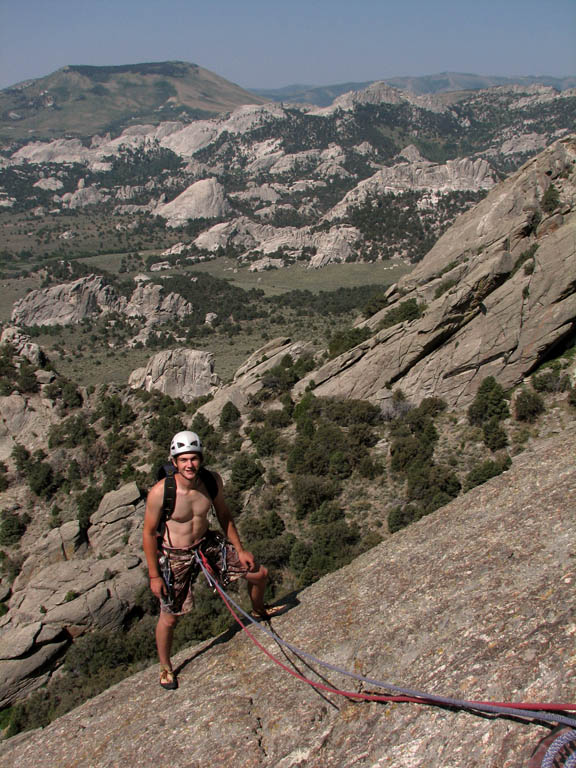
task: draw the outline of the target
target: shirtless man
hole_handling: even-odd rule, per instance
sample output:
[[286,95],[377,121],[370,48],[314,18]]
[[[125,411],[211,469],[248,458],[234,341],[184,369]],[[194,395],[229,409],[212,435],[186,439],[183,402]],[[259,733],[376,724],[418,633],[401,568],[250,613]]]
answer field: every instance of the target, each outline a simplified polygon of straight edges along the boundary
[[[215,537],[208,529],[208,513],[213,504],[219,522],[226,538],[226,575],[231,579],[245,577],[255,616],[265,618],[267,614],[263,599],[267,581],[267,570],[256,563],[252,554],[243,549],[236,527],[224,498],[222,480],[218,474],[212,472],[217,484],[217,494],[213,501],[198,474],[202,463],[203,451],[198,434],[184,430],[173,437],[170,448],[171,460],[176,470],[176,500],[174,512],[166,524],[162,540],[158,541],[158,530],[161,523],[165,481],[161,480],[153,486],[148,495],[144,520],[143,547],[148,567],[151,591],[160,599],[161,611],[156,630],[156,643],[161,667],[160,684],[167,689],[177,689],[177,680],[171,665],[170,654],[174,630],[180,615],[187,613],[193,608],[193,581],[199,570],[194,552],[199,548],[204,554],[218,577],[221,561],[219,545],[209,541]],[[167,560],[173,583],[169,589],[161,573],[160,561]]]

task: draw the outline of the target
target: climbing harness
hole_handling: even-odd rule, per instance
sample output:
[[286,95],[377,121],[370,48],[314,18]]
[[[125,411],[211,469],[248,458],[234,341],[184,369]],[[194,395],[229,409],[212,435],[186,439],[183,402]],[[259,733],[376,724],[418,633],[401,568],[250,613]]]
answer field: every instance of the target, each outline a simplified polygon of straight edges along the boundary
[[[210,586],[217,591],[233,617],[256,646],[278,666],[297,679],[323,691],[343,696],[352,700],[362,700],[384,702],[403,702],[443,706],[495,715],[503,715],[567,726],[575,730],[567,732],[576,738],[576,716],[571,717],[559,713],[576,712],[576,704],[473,701],[435,695],[412,689],[400,687],[388,682],[378,681],[344,669],[324,661],[283,640],[269,628],[258,622],[241,608],[224,590],[213,576],[209,565],[201,552],[198,563]],[[290,650],[296,654],[330,670],[370,685],[393,691],[395,695],[376,694],[342,690],[310,679],[288,667],[263,646],[247,628],[238,614],[251,623],[257,626],[278,644]],[[541,768],[576,768],[576,751],[567,758],[569,762],[553,763],[560,752],[571,739],[561,741],[557,738],[548,750]]]

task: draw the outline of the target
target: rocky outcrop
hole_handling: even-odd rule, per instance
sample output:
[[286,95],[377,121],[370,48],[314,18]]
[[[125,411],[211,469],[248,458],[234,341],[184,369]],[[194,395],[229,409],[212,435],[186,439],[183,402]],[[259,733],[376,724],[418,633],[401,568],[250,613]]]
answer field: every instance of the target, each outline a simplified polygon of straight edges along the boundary
[[191,219],[208,219],[219,218],[230,212],[230,206],[226,199],[224,188],[213,177],[196,182],[170,202],[160,205],[153,212],[166,220],[168,226],[173,227],[181,226]]
[[[411,299],[425,308],[422,318],[377,330],[391,308],[387,307],[364,323],[375,332],[370,339],[305,377],[295,389],[301,393],[313,380],[317,394],[365,398],[382,403],[389,399],[394,388],[401,388],[408,397],[419,400],[432,394],[446,399],[451,406],[468,403],[484,377],[494,375],[506,389],[516,385],[554,350],[573,336],[576,319],[576,180],[573,167],[576,160],[576,136],[556,143],[493,190],[477,207],[463,215],[446,233],[410,275],[400,284],[392,308]],[[557,211],[540,214],[540,200],[552,180],[559,192],[561,203]]]
[[178,348],[163,351],[151,357],[146,367],[134,370],[129,379],[129,386],[135,389],[142,388],[148,391],[156,390],[174,397],[180,398],[186,402],[213,392],[220,383],[218,376],[214,372],[214,355],[209,352],[184,348]]
[[43,536],[32,549],[12,587],[8,613],[0,621],[0,708],[25,696],[46,682],[58,664],[59,659],[74,637],[94,628],[111,630],[120,626],[132,608],[138,590],[144,582],[144,576],[140,568],[143,503],[140,490],[132,483],[105,495],[97,511],[93,516],[87,543],[81,535],[76,521],[69,522]]
[[141,283],[132,294],[124,310],[125,314],[129,317],[137,317],[145,319],[148,325],[161,324],[175,318],[181,319],[193,311],[193,306],[179,294],[173,293],[166,294],[162,286],[154,283]]
[[23,395],[15,392],[8,396],[0,396],[0,461],[4,461],[9,458],[16,444],[24,445],[32,452],[46,447],[50,428],[52,424],[59,423],[61,419],[52,401],[39,395]]
[[[271,621],[280,638],[324,661],[369,678],[433,694],[485,701],[571,702],[573,698],[572,668],[576,604],[574,559],[576,486],[573,430],[534,447],[515,459],[512,469],[398,533],[336,573],[327,576],[299,594],[296,607]],[[524,767],[547,729],[540,724],[409,703],[377,704],[310,688],[275,665],[241,632],[231,632],[181,652],[178,657],[180,688],[169,696],[158,687],[156,665],[117,685],[46,727],[0,744],[0,758],[5,768],[92,768],[96,765],[131,764],[149,768],[164,764],[168,754],[173,768],[207,765],[222,768],[238,765],[262,768],[377,766],[444,768]],[[346,677],[286,650],[288,661],[260,627],[249,629],[272,655],[303,675],[328,686],[361,693],[390,691]]]
[[286,337],[278,337],[257,350],[250,356],[236,372],[232,383],[224,386],[214,391],[212,399],[198,409],[213,425],[217,426],[223,408],[228,401],[232,402],[241,413],[248,411],[250,396],[260,391],[263,385],[262,378],[267,371],[279,364],[286,355],[290,355],[294,361],[305,355],[313,355],[314,347],[310,342],[294,341]]
[[489,164],[483,159],[472,160],[467,157],[448,161],[444,164],[434,164],[423,159],[410,162],[404,162],[378,171],[371,177],[361,182],[342,199],[324,218],[329,221],[346,216],[350,208],[361,204],[371,197],[377,197],[388,193],[399,194],[412,190],[431,192],[442,194],[459,191],[475,191],[491,189],[495,183],[494,174]]
[[80,323],[84,319],[114,311],[121,312],[126,304],[126,299],[118,296],[113,288],[105,282],[101,276],[91,275],[74,281],[32,291],[13,305],[12,322],[18,325],[31,326],[31,325],[48,326],[72,324]]
[[40,366],[46,358],[44,353],[40,346],[36,343],[31,341],[31,337],[23,332],[18,328],[10,326],[3,330],[0,339],[0,345],[9,344],[17,357],[24,358],[36,366]]

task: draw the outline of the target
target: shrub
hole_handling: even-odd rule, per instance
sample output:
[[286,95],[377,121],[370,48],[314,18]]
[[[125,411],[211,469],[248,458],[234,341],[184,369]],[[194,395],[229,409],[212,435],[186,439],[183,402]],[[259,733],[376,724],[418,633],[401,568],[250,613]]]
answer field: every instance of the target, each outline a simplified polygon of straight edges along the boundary
[[508,455],[500,459],[492,460],[488,460],[478,465],[471,470],[466,477],[464,488],[465,492],[472,488],[484,483],[491,478],[500,474],[509,468],[512,462]]
[[26,530],[26,522],[16,514],[5,509],[1,514],[0,521],[0,544],[8,546],[12,546],[18,542]]
[[222,410],[220,417],[220,428],[227,431],[238,425],[241,415],[240,412],[233,402],[227,400]]
[[12,451],[11,455],[15,463],[17,471],[23,474],[27,473],[29,469],[29,465],[31,454],[23,445],[16,443]]
[[34,372],[34,368],[28,361],[23,360],[20,365],[19,371],[16,382],[19,390],[25,393],[34,393],[39,391],[39,384]]
[[311,512],[308,518],[309,523],[313,525],[320,525],[329,524],[344,519],[344,512],[338,504],[330,501],[325,501],[316,509]]
[[468,410],[468,419],[470,424],[474,426],[480,426],[485,422],[495,418],[498,420],[506,419],[510,414],[504,391],[500,384],[491,376],[486,378],[482,381],[475,398]]
[[100,488],[90,485],[85,492],[78,497],[78,508],[77,517],[81,532],[87,531],[90,525],[90,520],[91,516],[97,509],[104,494]]
[[347,328],[337,332],[331,337],[328,347],[328,355],[331,359],[336,357],[363,342],[369,337],[371,333],[370,329],[365,328]]
[[335,498],[340,492],[340,488],[339,484],[336,480],[329,478],[323,478],[312,475],[298,475],[292,479],[292,497],[296,504],[296,515],[297,519],[303,519],[312,511],[317,508],[325,501],[329,501]]
[[538,375],[532,376],[532,387],[538,392],[548,392],[555,393],[565,391],[570,388],[570,379],[569,375],[563,374],[559,363],[551,366]]
[[384,329],[405,321],[410,321],[421,317],[427,306],[423,304],[418,304],[417,299],[413,298],[405,301],[395,306],[387,312],[379,323],[378,330]]
[[560,199],[558,190],[552,182],[545,191],[541,199],[541,204],[542,210],[546,213],[551,213],[560,205]]
[[55,473],[51,465],[47,462],[39,461],[30,465],[27,474],[28,483],[31,490],[38,496],[42,498],[49,499],[54,495],[62,483],[62,478]]
[[246,490],[254,486],[261,477],[263,473],[263,469],[252,456],[241,452],[232,464],[231,479],[233,484],[240,490]]
[[259,457],[269,457],[274,455],[276,451],[278,442],[278,433],[273,429],[267,426],[263,426],[265,427],[252,429],[249,434],[250,438]]
[[501,427],[497,418],[493,417],[491,419],[483,424],[483,439],[485,444],[490,450],[494,452],[508,446],[508,439],[506,431]]
[[390,533],[394,533],[420,518],[421,516],[421,510],[416,506],[412,504],[405,504],[407,505],[394,507],[388,514],[388,528]]
[[530,423],[534,422],[540,414],[544,412],[545,408],[543,399],[538,393],[527,389],[523,389],[518,394],[515,400],[514,406],[515,410],[515,416],[517,420]]

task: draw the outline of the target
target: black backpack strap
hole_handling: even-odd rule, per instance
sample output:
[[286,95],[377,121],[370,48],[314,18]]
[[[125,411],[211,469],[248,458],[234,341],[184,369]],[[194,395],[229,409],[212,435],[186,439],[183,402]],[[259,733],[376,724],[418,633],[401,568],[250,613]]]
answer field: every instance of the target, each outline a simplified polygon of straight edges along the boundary
[[206,468],[202,466],[199,471],[199,476],[205,487],[212,501],[217,497],[219,489],[218,484],[216,478],[212,472]]
[[175,476],[172,474],[168,474],[164,480],[164,491],[162,507],[162,513],[158,528],[158,536],[163,538],[166,526],[166,522],[172,515],[175,509],[177,489]]

